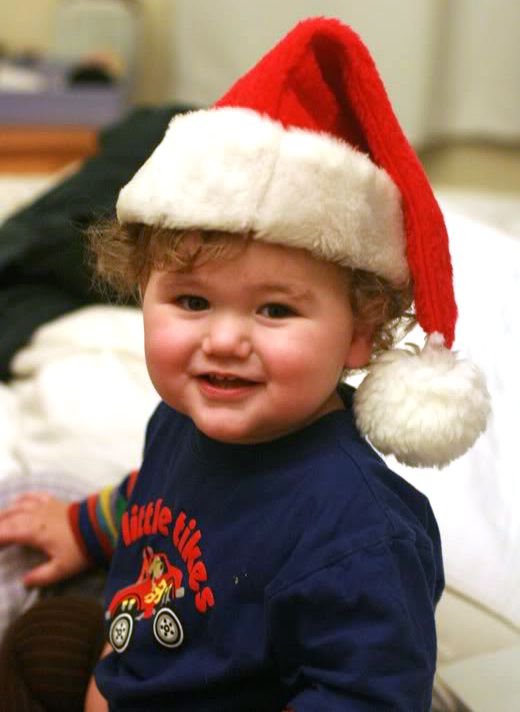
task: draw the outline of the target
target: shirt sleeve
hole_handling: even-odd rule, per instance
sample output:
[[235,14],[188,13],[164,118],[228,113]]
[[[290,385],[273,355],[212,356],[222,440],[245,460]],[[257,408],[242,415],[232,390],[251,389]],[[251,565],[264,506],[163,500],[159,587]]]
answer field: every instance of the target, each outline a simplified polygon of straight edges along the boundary
[[358,712],[390,709],[405,712],[430,711],[436,658],[436,642],[432,583],[423,570],[424,557],[411,540],[396,539],[377,543],[354,553],[299,580],[271,596],[268,605],[269,634],[282,681],[290,692],[286,707],[297,712]]
[[128,500],[133,490],[139,471],[134,471],[124,478],[119,485],[109,486],[79,502],[72,503],[68,509],[69,522],[74,536],[83,553],[91,563],[105,565],[110,561],[116,545],[119,534],[121,518],[126,509]]

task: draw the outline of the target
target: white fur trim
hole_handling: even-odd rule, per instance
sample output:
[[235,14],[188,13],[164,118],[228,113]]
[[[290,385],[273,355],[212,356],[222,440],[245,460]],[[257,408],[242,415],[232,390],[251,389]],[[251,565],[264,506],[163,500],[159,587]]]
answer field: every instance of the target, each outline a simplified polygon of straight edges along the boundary
[[399,191],[386,172],[373,164],[369,157],[330,135],[293,128],[286,129],[279,123],[248,109],[224,107],[194,112],[174,117],[162,142],[129,183],[121,190],[117,205],[117,215],[121,223],[137,222],[171,228],[217,229],[233,232],[254,232],[258,239],[308,250],[320,258],[375,272],[393,281],[399,281],[409,276]]
[[443,347],[443,335],[432,333],[422,351],[413,353],[409,351],[398,349],[383,354],[373,366],[356,392],[354,408],[358,428],[382,454],[394,454],[399,461],[412,466],[429,466],[442,467],[468,450],[485,429],[490,410],[490,400],[483,376],[475,365],[465,360],[457,360],[456,354]]

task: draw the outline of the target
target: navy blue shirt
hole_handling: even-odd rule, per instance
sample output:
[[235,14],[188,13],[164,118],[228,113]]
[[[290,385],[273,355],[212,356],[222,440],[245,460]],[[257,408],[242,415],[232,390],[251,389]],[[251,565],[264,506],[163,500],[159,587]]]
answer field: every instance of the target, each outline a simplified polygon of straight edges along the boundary
[[297,712],[339,712],[373,710],[429,711],[437,653],[433,610],[444,585],[439,532],[428,499],[391,471],[356,430],[348,402],[346,409],[330,413],[300,431],[269,443],[257,445],[228,445],[211,440],[197,430],[191,420],[161,403],[149,424],[143,465],[121,524],[121,533],[109,573],[106,597],[106,616],[114,651],[98,665],[96,679],[103,694],[110,700],[111,710],[168,710],[196,712],[280,712],[287,707]]

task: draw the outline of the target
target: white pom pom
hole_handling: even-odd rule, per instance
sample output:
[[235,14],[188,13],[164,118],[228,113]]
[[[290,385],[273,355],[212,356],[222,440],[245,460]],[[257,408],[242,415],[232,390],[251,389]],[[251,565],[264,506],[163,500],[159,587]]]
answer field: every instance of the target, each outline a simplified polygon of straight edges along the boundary
[[423,350],[414,352],[398,349],[384,353],[371,368],[355,395],[354,410],[358,428],[382,454],[394,454],[399,461],[412,466],[429,466],[442,467],[466,452],[485,429],[490,410],[490,400],[483,375],[475,365],[466,360],[457,360],[456,354],[445,348],[443,335],[436,333],[430,335]]

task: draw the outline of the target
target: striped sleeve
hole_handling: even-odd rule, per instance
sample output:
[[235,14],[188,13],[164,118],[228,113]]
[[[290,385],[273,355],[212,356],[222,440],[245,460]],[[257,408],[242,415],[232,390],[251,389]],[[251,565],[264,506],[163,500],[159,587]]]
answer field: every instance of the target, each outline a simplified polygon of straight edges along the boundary
[[126,509],[128,500],[133,490],[139,471],[134,471],[124,478],[120,485],[107,487],[81,501],[72,503],[69,507],[68,512],[69,521],[74,536],[82,552],[91,563],[105,565],[110,561],[118,539],[121,518]]

